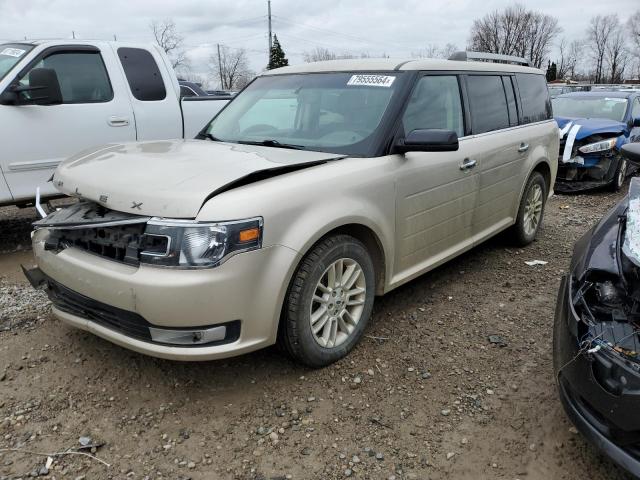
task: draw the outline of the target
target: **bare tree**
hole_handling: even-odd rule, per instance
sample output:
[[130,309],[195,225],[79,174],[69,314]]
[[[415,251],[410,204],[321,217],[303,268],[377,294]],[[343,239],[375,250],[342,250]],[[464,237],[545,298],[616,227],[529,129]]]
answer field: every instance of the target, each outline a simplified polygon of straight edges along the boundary
[[500,11],[493,11],[482,18],[474,21],[470,33],[469,46],[471,50],[517,56],[528,57],[533,65],[540,69],[548,55],[554,39],[561,31],[557,19],[551,16],[527,9],[522,5],[517,4]]
[[326,48],[322,47],[317,47],[311,51],[307,51],[303,52],[304,61],[308,63],[320,61],[333,60],[337,59],[338,57],[335,53]]
[[151,22],[150,27],[157,43],[165,52],[169,57],[172,63],[173,68],[175,69],[181,66],[186,67],[188,62],[185,50],[183,48],[184,39],[177,31],[175,21],[168,19],[160,22],[156,20]]
[[640,9],[630,16],[627,22],[627,28],[630,35],[630,45],[629,54],[634,57],[634,74],[636,78],[640,77]]
[[601,83],[605,81],[605,58],[607,54],[607,46],[610,40],[611,35],[615,27],[619,23],[617,15],[611,15],[603,16],[599,15],[592,18],[587,31],[588,39],[589,43],[593,50],[593,54],[595,65],[594,79],[595,83]]
[[338,54],[326,48],[322,47],[317,47],[311,51],[307,51],[303,52],[303,57],[305,62],[309,63],[314,62],[341,59],[370,58],[370,54],[367,52],[362,52],[358,54],[350,52],[345,52]]
[[622,83],[624,77],[624,73],[627,65],[628,57],[625,32],[621,28],[617,28],[610,36],[606,46],[606,59],[608,70],[610,83]]
[[578,63],[582,49],[583,42],[575,40],[568,44],[567,38],[563,38],[558,46],[560,57],[558,61],[556,62],[558,67],[557,74],[557,79],[573,79],[575,76]]
[[456,45],[451,43],[447,43],[444,47],[440,47],[439,45],[431,43],[426,46],[427,47],[416,52],[412,52],[412,57],[417,58],[448,58],[455,52],[459,50]]
[[220,45],[220,56],[216,50],[211,57],[211,67],[214,75],[220,83],[222,89],[227,90],[237,90],[243,88],[255,76],[254,72],[250,70],[245,49],[232,49],[224,45]]

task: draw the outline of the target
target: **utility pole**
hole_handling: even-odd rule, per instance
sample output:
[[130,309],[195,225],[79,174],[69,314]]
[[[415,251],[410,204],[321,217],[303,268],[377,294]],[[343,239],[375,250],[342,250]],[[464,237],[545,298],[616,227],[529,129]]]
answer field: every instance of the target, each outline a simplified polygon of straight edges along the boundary
[[72,31],[72,38],[75,39],[75,31]]
[[268,53],[268,59],[270,59],[271,52],[272,48],[272,28],[271,7],[271,0],[268,0],[268,44],[269,48]]
[[222,73],[221,55],[220,48],[220,44],[217,44],[218,63],[219,67],[219,72],[221,88],[223,90],[225,90],[224,81]]

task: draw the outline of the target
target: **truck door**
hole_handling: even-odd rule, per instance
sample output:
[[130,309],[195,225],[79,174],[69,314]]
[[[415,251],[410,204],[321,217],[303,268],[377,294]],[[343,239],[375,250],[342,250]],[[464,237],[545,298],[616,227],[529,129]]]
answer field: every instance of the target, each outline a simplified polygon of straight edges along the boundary
[[114,47],[129,86],[130,100],[132,104],[136,120],[137,132],[137,139],[141,141],[182,138],[183,134],[182,115],[179,100],[179,86],[174,73],[164,61],[159,52],[135,47],[130,47],[125,45]]
[[[0,166],[15,202],[32,199],[38,186],[44,196],[56,193],[49,179],[58,164],[63,160],[85,149],[106,144],[136,140],[134,117],[123,80],[111,51],[107,49],[104,55],[99,47],[82,45],[53,46],[44,50],[20,71],[12,83],[28,86],[32,72],[36,69],[50,69],[56,72],[63,104],[53,105],[28,104],[30,95],[38,95],[33,92],[22,92],[26,104],[14,105],[0,105],[0,122],[3,138],[9,139],[9,148],[0,152]],[[116,75],[108,74],[117,71]]]

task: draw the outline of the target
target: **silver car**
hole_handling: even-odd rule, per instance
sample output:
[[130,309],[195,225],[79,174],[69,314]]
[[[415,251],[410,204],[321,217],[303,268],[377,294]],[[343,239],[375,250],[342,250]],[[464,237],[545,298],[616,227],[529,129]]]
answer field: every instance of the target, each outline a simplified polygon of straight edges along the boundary
[[58,190],[81,200],[38,221],[32,240],[38,267],[26,272],[33,285],[47,289],[56,316],[65,322],[142,353],[177,360],[217,359],[248,352],[279,342],[298,361],[317,368],[344,357],[360,339],[369,322],[375,295],[385,294],[508,228],[515,243],[525,246],[535,238],[555,179],[559,140],[542,71],[521,65],[457,60],[334,60],[265,72],[240,93],[200,132],[199,139],[109,145],[82,153],[62,163],[52,179]]

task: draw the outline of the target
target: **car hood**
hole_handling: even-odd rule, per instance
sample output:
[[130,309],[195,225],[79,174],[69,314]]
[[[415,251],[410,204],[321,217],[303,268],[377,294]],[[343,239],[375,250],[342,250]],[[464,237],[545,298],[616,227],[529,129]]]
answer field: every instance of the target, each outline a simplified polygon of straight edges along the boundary
[[568,130],[575,125],[580,126],[575,138],[579,140],[583,139],[595,134],[608,133],[616,134],[618,135],[626,132],[628,126],[624,123],[604,118],[579,118],[555,117],[556,122],[561,130]]
[[175,218],[195,218],[204,203],[218,193],[242,185],[299,169],[339,159],[345,156],[330,153],[196,140],[173,140],[169,141],[142,142],[113,145],[83,152],[61,163],[53,176],[53,183],[58,190],[66,194],[93,201],[114,210],[142,215]]

